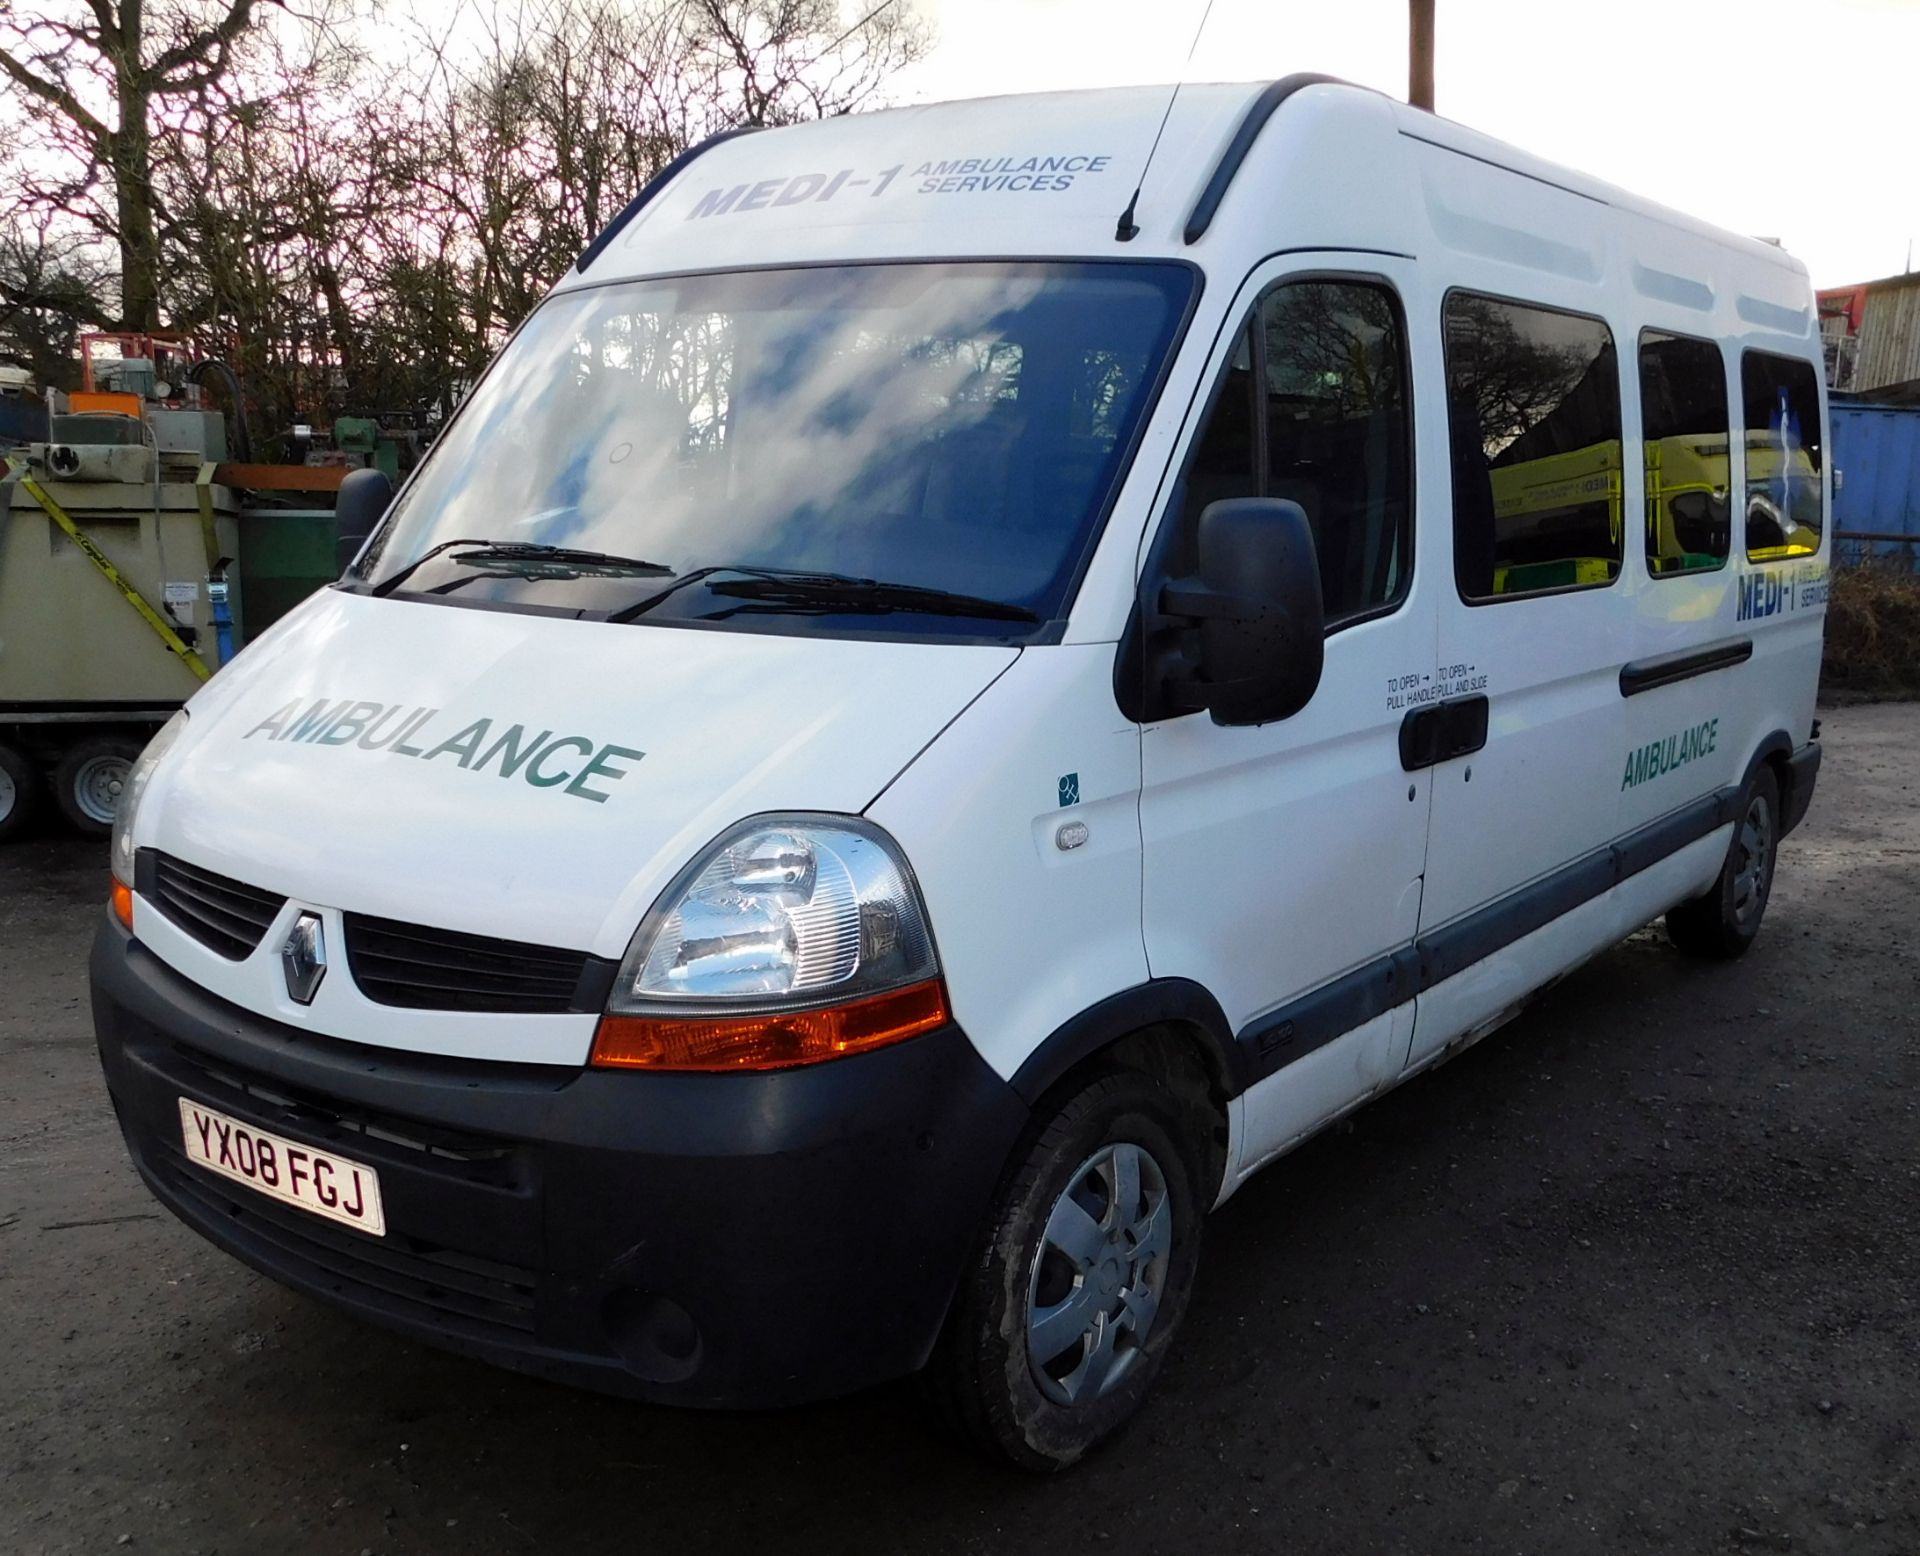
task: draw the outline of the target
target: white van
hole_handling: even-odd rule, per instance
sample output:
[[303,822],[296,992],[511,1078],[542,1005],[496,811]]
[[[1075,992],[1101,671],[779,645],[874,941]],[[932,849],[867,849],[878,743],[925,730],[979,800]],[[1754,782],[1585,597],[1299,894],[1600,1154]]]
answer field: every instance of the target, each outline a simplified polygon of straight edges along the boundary
[[133,1159],[157,1197],[194,1228],[272,1277],[426,1341],[588,1387],[704,1407],[800,1402],[926,1369],[981,1441],[1028,1468],[1065,1466],[1139,1409],[1189,1302],[1205,1212],[1308,1133],[1489,1032],[1565,971],[1663,913],[1681,950],[1732,957],[1758,932],[1780,839],[1806,811],[1819,762],[1813,722],[1830,543],[1819,334],[1798,264],[1368,91],[1302,76],[1267,86],[1186,86],[1149,160],[1168,92],[1132,89],[938,105],[724,138],[681,158],[636,200],[521,327],[397,499],[370,472],[342,506],[385,511],[346,573],[221,671],[140,761],[113,840],[114,902],[91,963],[99,1046]]

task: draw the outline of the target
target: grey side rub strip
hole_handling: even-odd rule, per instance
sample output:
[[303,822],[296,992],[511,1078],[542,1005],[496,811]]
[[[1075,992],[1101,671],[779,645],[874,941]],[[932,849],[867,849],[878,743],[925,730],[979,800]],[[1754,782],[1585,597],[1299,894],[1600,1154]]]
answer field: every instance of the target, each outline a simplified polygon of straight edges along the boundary
[[1745,662],[1752,656],[1754,650],[1752,638],[1741,637],[1706,646],[1630,662],[1622,667],[1618,677],[1622,697],[1628,697]]
[[1247,1083],[1258,1081],[1544,926],[1733,820],[1742,790],[1731,785],[1695,801],[1664,818],[1577,859],[1553,873],[1407,945],[1390,952],[1252,1021],[1237,1036],[1247,1060]]

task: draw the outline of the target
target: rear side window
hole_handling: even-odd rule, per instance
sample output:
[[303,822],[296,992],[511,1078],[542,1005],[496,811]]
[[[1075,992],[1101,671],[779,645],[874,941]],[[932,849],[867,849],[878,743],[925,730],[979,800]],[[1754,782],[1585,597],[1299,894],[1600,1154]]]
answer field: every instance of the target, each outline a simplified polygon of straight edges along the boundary
[[1731,522],[1728,399],[1725,366],[1719,347],[1711,342],[1647,330],[1639,338],[1639,366],[1646,479],[1646,558],[1649,571],[1659,578],[1724,567],[1730,552]]
[[1405,596],[1411,575],[1412,532],[1410,427],[1404,335],[1397,298],[1381,284],[1317,278],[1284,283],[1267,292],[1242,335],[1194,448],[1185,478],[1183,548],[1188,548],[1198,516],[1210,502],[1232,497],[1267,496],[1295,501],[1305,511],[1315,539],[1327,623],[1333,626],[1390,607]]
[[1750,561],[1763,562],[1813,555],[1819,548],[1823,527],[1822,448],[1817,376],[1811,362],[1750,350],[1743,354],[1741,376],[1746,438],[1746,549]]
[[1573,588],[1606,586],[1619,574],[1623,552],[1621,419],[1616,349],[1608,326],[1599,319],[1463,292],[1450,293],[1444,311],[1457,587],[1463,599],[1480,603]]

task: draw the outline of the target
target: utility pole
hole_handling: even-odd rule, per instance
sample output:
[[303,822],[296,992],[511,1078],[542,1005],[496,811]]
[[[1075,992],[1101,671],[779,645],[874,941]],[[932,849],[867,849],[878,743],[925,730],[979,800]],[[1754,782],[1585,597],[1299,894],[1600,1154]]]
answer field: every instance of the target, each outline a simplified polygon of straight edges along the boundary
[[1434,110],[1434,49],[1436,0],[1409,0],[1410,10],[1409,55],[1409,86],[1408,101],[1413,106],[1430,111]]

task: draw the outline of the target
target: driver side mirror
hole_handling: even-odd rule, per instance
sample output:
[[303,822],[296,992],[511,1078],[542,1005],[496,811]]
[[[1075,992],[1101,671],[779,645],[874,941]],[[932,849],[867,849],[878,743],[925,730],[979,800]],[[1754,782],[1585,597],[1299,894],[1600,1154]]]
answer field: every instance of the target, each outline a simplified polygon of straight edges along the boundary
[[1238,498],[1212,502],[1201,512],[1196,531],[1197,569],[1193,576],[1170,580],[1161,588],[1155,629],[1172,635],[1169,650],[1155,657],[1160,696],[1148,696],[1170,713],[1206,709],[1217,725],[1259,725],[1291,717],[1309,703],[1321,680],[1324,652],[1324,609],[1315,542],[1305,511],[1294,501],[1270,498]]
[[349,472],[339,486],[334,512],[337,569],[344,572],[386,513],[394,494],[393,482],[382,470],[363,468]]

